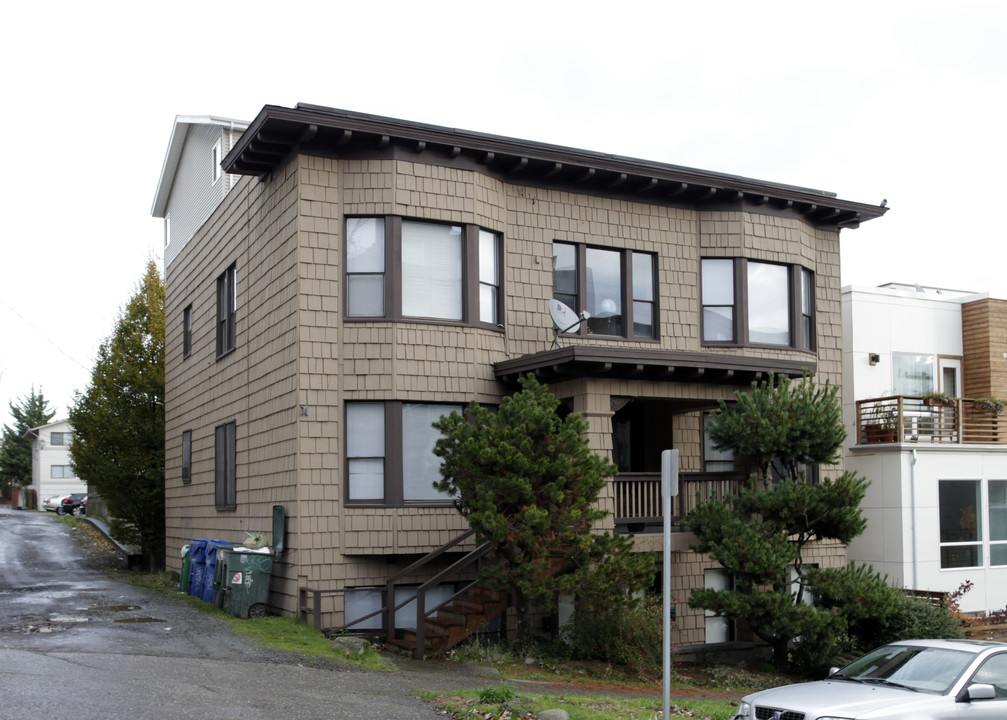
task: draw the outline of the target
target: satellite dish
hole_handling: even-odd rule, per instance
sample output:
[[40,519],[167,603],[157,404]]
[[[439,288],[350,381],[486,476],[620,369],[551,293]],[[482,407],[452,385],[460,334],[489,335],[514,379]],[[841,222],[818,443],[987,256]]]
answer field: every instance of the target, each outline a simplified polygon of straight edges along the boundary
[[579,329],[580,323],[588,318],[589,314],[585,311],[578,315],[568,306],[562,302],[553,298],[548,301],[548,310],[554,324],[554,342],[557,347],[562,347],[559,341],[559,337],[560,333],[575,332]]

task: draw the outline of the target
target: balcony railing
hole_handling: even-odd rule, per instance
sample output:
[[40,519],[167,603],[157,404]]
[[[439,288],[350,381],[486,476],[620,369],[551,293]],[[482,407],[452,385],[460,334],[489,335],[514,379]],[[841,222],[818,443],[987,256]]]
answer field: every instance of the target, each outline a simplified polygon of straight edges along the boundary
[[[649,527],[663,526],[663,510],[660,473],[621,473],[614,478],[615,504],[614,520],[617,525],[628,526],[632,532],[641,532]],[[679,477],[679,495],[672,499],[673,529],[682,532],[681,520],[700,502],[713,498],[736,494],[745,476],[740,473],[681,473]]]
[[1003,420],[987,406],[973,399],[959,398],[935,398],[923,396],[892,396],[857,401],[856,431],[858,444],[896,443],[915,442],[961,444],[1007,444],[1007,414]]

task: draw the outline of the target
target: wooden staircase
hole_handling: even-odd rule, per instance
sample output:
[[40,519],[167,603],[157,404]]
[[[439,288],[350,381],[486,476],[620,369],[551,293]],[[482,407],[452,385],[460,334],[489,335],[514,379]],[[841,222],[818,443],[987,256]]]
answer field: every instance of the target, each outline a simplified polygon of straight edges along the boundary
[[394,636],[387,639],[388,644],[406,650],[419,659],[425,655],[442,653],[464,641],[506,610],[510,604],[510,595],[505,591],[494,591],[479,585],[472,585],[460,595],[425,618],[422,629],[398,629]]

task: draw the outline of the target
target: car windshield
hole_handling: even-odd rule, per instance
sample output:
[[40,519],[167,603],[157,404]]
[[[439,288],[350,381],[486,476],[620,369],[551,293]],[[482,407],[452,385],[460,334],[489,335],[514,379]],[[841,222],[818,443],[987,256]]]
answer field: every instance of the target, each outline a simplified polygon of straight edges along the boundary
[[833,677],[848,679],[871,683],[893,684],[921,691],[945,693],[975,657],[972,653],[944,648],[891,645],[875,650],[840,670]]

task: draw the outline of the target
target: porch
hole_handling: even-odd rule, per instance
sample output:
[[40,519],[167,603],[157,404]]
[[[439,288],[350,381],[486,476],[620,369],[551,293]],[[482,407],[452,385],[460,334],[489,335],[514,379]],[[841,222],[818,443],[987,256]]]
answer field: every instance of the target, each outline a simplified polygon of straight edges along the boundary
[[[621,472],[613,480],[615,502],[614,521],[617,529],[637,533],[660,531],[663,527],[661,480],[660,473]],[[688,531],[682,524],[682,520],[697,504],[714,498],[737,494],[739,488],[746,475],[736,472],[701,472],[697,473],[679,473],[679,495],[672,499],[672,531],[683,532]]]
[[1003,405],[983,399],[953,398],[926,396],[891,396],[856,401],[856,444],[901,443],[914,442],[960,444],[1007,444],[1007,422],[998,421]]

